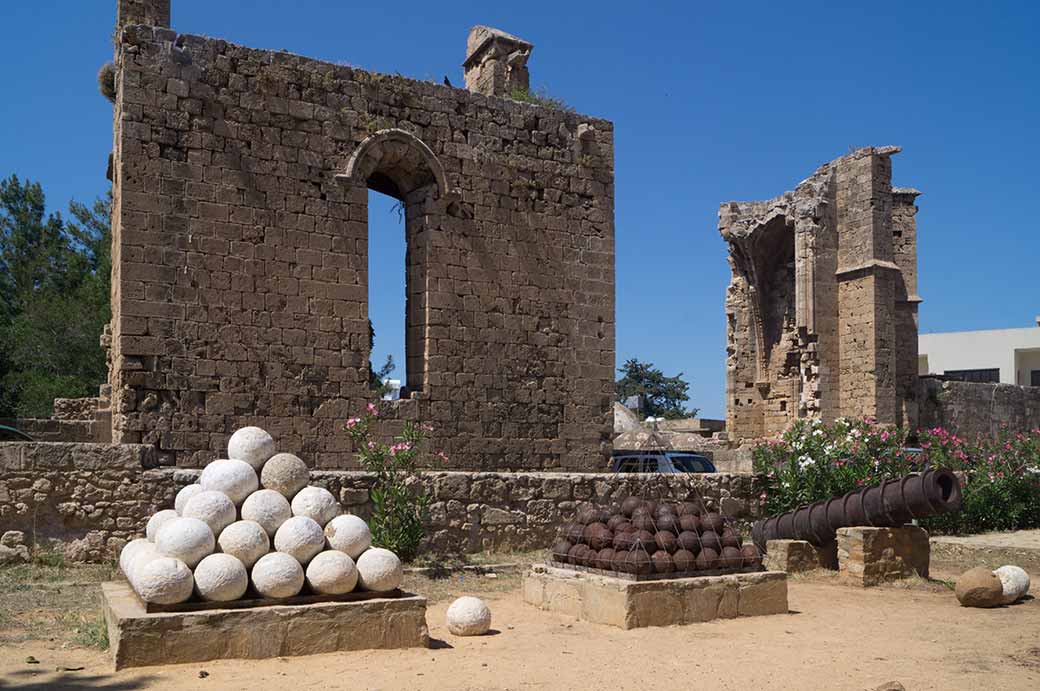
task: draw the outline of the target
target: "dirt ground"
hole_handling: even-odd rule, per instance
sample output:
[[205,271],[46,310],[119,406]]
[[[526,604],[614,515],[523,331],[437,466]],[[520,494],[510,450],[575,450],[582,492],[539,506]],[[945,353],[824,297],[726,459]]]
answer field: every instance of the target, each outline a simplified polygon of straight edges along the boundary
[[[74,640],[76,634],[43,628],[40,636],[20,629],[9,613],[0,632],[0,689],[269,689],[273,688],[375,690],[404,689],[639,689],[643,691],[689,688],[768,691],[793,689],[864,690],[895,679],[910,691],[971,689],[1040,690],[1040,600],[1034,599],[1009,607],[990,610],[962,609],[944,583],[920,581],[866,590],[840,585],[827,575],[790,579],[790,614],[729,620],[689,626],[624,631],[534,610],[520,600],[518,574],[499,574],[496,578],[467,574],[433,580],[413,575],[406,585],[432,596],[427,618],[434,643],[430,649],[355,652],[259,661],[223,661],[112,673],[107,653]],[[489,602],[494,615],[492,635],[457,639],[447,632],[443,618],[451,597],[467,593],[482,595]],[[50,620],[38,611],[31,615],[41,622]],[[9,590],[0,606],[10,607]]]

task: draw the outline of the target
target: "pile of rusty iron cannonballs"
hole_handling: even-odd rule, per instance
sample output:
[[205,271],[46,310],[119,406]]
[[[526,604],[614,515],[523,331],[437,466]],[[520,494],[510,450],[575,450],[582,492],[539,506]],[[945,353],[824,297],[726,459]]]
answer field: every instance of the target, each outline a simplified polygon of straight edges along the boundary
[[614,510],[590,509],[579,511],[573,522],[564,526],[550,550],[554,562],[639,575],[736,571],[761,567],[762,555],[753,543],[744,544],[738,531],[719,513],[705,509],[701,502],[675,502],[646,500],[634,496],[626,499]]

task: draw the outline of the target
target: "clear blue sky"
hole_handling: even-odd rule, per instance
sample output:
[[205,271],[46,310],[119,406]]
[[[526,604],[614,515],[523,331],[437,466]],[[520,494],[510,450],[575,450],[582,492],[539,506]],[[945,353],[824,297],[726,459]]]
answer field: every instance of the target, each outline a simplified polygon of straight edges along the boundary
[[[1038,200],[1040,149],[1040,2],[935,2],[902,3],[780,2],[500,2],[333,2],[329,0],[173,0],[173,28],[413,77],[463,83],[460,67],[468,28],[483,22],[532,40],[531,81],[588,114],[611,119],[616,126],[617,355],[650,360],[670,374],[683,371],[692,383],[693,402],[709,417],[724,414],[724,292],[729,276],[724,245],[715,229],[720,201],[769,198],[790,189],[822,163],[859,146],[898,144],[905,149],[895,160],[894,184],[919,188],[921,326],[923,331],[1028,326],[1040,310]],[[43,182],[53,209],[63,209],[71,198],[87,201],[106,190],[105,163],[111,144],[111,107],[96,91],[95,72],[110,56],[115,0],[10,0],[0,3],[0,25],[6,57],[0,111],[0,174],[16,173]],[[403,342],[402,230],[386,203],[371,208],[373,258],[396,267],[374,278],[373,314],[379,334],[377,352]]]

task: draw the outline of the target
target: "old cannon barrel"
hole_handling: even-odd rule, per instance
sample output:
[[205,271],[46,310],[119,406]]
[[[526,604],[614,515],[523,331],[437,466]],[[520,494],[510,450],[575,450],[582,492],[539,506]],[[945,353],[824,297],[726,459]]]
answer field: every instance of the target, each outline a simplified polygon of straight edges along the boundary
[[857,526],[898,527],[912,520],[955,511],[961,509],[962,497],[959,479],[948,469],[940,468],[886,481],[879,485],[848,493],[843,496],[821,501],[760,520],[752,527],[752,540],[764,554],[768,540],[779,539],[794,539],[807,541],[818,546],[835,540],[837,528]]

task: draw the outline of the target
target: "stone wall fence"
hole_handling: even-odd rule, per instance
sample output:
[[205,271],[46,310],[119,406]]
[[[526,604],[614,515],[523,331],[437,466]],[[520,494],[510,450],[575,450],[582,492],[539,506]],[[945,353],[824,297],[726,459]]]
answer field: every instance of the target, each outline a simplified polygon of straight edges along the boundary
[[[146,445],[114,445],[83,443],[0,443],[0,534],[7,534],[5,544],[42,544],[59,540],[70,561],[102,561],[115,555],[127,540],[142,534],[149,516],[160,509],[171,508],[178,489],[196,481],[200,470],[159,467],[154,447]],[[752,474],[721,474],[682,476],[593,473],[432,471],[421,474],[421,480],[434,498],[430,508],[429,547],[439,553],[469,553],[488,550],[516,551],[546,548],[561,524],[586,504],[605,505],[634,493],[653,498],[693,499],[699,494],[707,505],[745,522],[761,517],[760,479]],[[369,518],[372,510],[369,491],[375,476],[361,471],[312,471],[312,484],[324,486],[334,493],[348,511]]]

